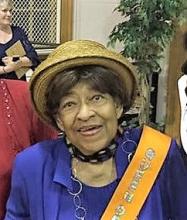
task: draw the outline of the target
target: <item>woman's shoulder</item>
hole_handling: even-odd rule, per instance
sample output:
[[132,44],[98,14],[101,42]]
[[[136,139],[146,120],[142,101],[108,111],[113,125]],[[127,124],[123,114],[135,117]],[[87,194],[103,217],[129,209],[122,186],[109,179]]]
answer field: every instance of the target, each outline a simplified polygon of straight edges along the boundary
[[27,100],[29,100],[29,91],[28,82],[20,80],[13,80],[3,79],[5,80],[1,80],[2,84],[3,84],[7,87],[9,94],[13,97],[11,98],[17,102],[22,103],[27,103]]
[[52,175],[50,174],[54,172],[55,172],[57,165],[61,159],[62,155],[64,156],[63,140],[59,139],[54,139],[56,140],[48,140],[40,142],[37,143],[27,148],[21,152],[16,155],[16,158],[14,162],[13,169],[13,177],[16,178],[21,175],[25,180],[26,184],[30,184],[30,181],[34,182],[41,181],[44,173],[48,176]]
[[15,25],[11,26],[14,38],[15,37],[21,36],[20,37],[21,39],[24,35],[25,37],[25,31],[22,27],[18,26],[13,26]]
[[14,31],[18,32],[16,31],[20,32],[18,31],[23,31],[25,30],[21,27],[20,26],[12,25],[11,27],[12,31],[16,32]]
[[59,138],[55,139],[42,141],[28,147],[24,150],[22,152],[18,153],[16,157],[16,161],[21,164],[21,166],[28,164],[36,166],[33,164],[42,164],[45,160],[46,162],[46,158],[56,159],[59,153],[59,149],[62,148],[63,148],[63,140]]
[[[157,139],[156,141],[155,137],[160,137],[159,135],[167,135],[163,133],[156,129],[152,128],[148,126],[146,126],[148,128],[149,132],[146,133],[146,137],[144,132],[145,125],[144,127],[140,127],[129,129],[128,127],[124,132],[123,134],[123,138],[124,140],[128,140],[136,142],[138,148],[138,145],[140,141],[140,139],[145,138],[148,136],[149,140],[150,140],[154,141],[154,143],[157,143]],[[168,153],[171,155],[175,154],[179,147],[178,146],[176,140],[171,138],[171,141],[169,151]],[[154,134],[154,140],[153,138],[152,131]],[[156,131],[157,135],[155,136],[155,133]],[[150,128],[152,129],[149,129]]]
[[136,142],[137,143],[138,143],[141,137],[142,131],[143,130],[142,127],[138,127],[134,128],[125,128],[123,133],[122,136],[123,141],[126,140],[131,140]]

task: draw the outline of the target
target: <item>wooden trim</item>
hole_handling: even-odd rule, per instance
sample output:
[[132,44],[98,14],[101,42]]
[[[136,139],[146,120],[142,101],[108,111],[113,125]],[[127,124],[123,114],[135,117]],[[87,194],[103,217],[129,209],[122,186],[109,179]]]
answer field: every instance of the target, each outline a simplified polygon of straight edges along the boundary
[[64,41],[72,40],[72,34],[73,18],[73,0],[61,0],[61,30],[62,30],[61,33],[60,39],[61,43],[66,42]]
[[181,74],[181,67],[182,65],[186,59],[186,53],[183,46],[183,38],[184,30],[187,30],[187,25],[184,26],[178,29],[175,36],[174,37],[173,41],[171,42],[169,59],[169,65],[167,83],[168,87],[167,91],[166,110],[166,123],[165,132],[169,135],[179,140],[180,138],[180,106],[178,92],[177,81],[179,77]]

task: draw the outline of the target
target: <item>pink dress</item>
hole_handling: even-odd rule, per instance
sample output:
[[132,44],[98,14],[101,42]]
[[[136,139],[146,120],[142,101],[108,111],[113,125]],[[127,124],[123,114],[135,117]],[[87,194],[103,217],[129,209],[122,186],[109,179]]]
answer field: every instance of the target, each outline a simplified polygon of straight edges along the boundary
[[57,137],[57,132],[50,128],[41,121],[33,110],[32,108],[28,86],[28,83],[23,81],[13,80],[6,80],[0,79],[0,220],[4,218],[5,207],[7,199],[9,194],[10,186],[10,180],[13,160],[14,160],[16,154],[32,144],[33,144],[42,140],[49,139]]

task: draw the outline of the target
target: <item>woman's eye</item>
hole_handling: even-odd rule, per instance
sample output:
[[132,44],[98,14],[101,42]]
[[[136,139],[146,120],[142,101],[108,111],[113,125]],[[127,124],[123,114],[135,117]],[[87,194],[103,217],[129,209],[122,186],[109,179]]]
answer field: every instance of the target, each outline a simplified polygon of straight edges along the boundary
[[104,97],[101,95],[96,95],[92,97],[92,100],[96,102],[98,102],[102,101]]
[[75,106],[75,103],[73,102],[66,102],[68,103],[64,103],[62,106],[62,110],[63,109],[67,110],[73,108],[71,107]]
[[8,10],[10,9],[3,9],[3,11],[2,9],[3,13],[8,13],[6,12],[12,13],[12,9]]

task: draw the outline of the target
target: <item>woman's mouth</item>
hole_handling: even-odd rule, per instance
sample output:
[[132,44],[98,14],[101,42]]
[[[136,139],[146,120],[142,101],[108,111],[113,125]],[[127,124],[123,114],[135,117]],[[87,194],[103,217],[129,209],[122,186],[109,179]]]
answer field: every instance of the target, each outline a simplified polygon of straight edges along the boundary
[[91,125],[89,126],[84,126],[80,127],[77,131],[82,135],[87,136],[91,136],[96,134],[101,131],[102,127],[101,125]]

